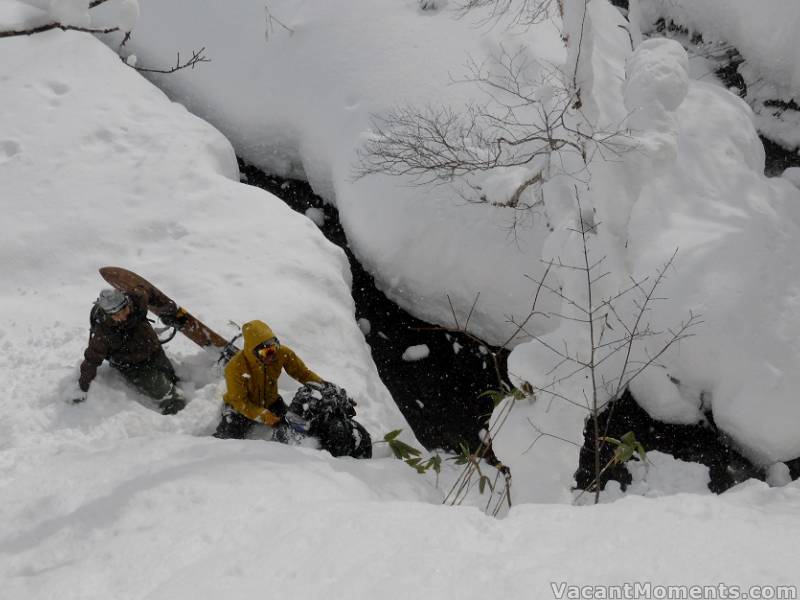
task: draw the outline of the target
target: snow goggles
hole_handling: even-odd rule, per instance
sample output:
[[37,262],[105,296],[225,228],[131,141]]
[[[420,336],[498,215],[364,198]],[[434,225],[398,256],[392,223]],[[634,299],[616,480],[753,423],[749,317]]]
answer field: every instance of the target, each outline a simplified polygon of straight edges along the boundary
[[277,339],[273,338],[266,341],[261,344],[254,349],[256,356],[260,358],[265,359],[273,358],[277,354],[279,343]]

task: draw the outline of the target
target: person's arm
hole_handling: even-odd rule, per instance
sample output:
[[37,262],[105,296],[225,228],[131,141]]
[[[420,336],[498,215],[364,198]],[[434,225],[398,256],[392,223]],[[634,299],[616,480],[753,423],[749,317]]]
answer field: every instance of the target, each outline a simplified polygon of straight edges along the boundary
[[143,305],[145,310],[150,309],[166,324],[171,326],[178,316],[178,307],[175,302],[153,287],[137,286],[129,294],[137,305]]
[[248,384],[249,374],[242,367],[239,361],[234,358],[225,369],[225,375],[227,390],[224,396],[224,400],[234,411],[251,420],[263,423],[272,427],[280,421],[279,417],[267,409],[258,406],[250,402],[250,388]]
[[286,346],[282,346],[281,349],[284,355],[284,360],[283,365],[285,370],[291,377],[299,382],[304,384],[310,381],[320,383],[324,382],[322,378],[307,367],[295,352]]
[[91,331],[87,348],[84,353],[84,359],[80,367],[79,387],[83,393],[88,392],[90,385],[97,373],[97,369],[107,357],[109,353],[107,341],[99,331]]

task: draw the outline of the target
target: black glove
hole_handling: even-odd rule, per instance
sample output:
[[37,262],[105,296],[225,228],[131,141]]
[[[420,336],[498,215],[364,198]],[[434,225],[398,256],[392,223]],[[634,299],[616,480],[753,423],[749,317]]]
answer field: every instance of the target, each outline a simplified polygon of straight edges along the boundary
[[186,403],[182,398],[174,397],[163,400],[159,405],[162,415],[172,415],[176,414],[186,407]]
[[176,306],[171,308],[158,316],[164,325],[180,329],[186,323],[186,318],[183,310]]

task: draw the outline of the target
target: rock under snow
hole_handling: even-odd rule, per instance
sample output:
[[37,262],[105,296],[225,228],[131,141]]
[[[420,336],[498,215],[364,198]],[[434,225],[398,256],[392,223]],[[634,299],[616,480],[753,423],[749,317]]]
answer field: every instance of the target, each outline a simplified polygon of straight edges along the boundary
[[428,357],[430,354],[430,348],[425,344],[421,344],[406,348],[402,355],[402,360],[410,362],[418,361]]

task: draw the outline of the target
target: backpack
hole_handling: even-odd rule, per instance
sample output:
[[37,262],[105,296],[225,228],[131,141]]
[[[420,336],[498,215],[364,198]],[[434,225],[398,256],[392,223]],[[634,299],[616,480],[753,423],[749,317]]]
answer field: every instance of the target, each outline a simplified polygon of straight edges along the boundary
[[[353,418],[356,414],[355,407],[356,403],[349,397],[344,389],[330,382],[317,383],[309,382],[299,388],[295,394],[285,417],[288,425],[295,432],[315,437],[319,440],[320,446],[334,456],[351,456],[355,458],[371,458],[372,454],[371,436],[365,428]],[[280,437],[291,437],[285,429]],[[278,439],[285,443],[292,440],[286,439]]]

